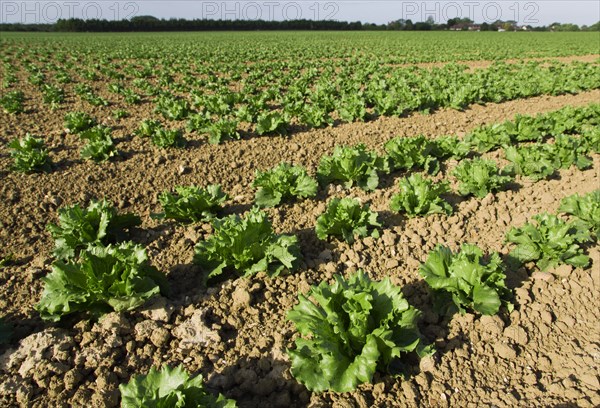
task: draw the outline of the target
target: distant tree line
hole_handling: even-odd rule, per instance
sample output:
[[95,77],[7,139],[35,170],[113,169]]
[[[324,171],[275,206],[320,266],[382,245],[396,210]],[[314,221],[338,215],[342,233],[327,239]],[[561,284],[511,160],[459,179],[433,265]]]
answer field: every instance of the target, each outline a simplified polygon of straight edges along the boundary
[[496,31],[500,30],[509,31],[525,30],[534,31],[600,31],[600,21],[592,26],[579,26],[575,24],[566,24],[556,23],[543,27],[520,26],[514,21],[497,21],[493,23],[487,23],[475,24],[472,20],[465,18],[450,19],[446,24],[436,24],[431,16],[424,22],[413,22],[409,19],[402,19],[379,25],[368,23],[325,20],[320,21],[312,20],[297,20],[275,21],[253,20],[161,19],[151,16],[138,16],[127,20],[73,19],[61,19],[53,24],[32,24],[10,23],[0,24],[0,31],[30,31],[53,32],[127,32],[178,31],[229,31],[278,30],[296,30],[355,31],[359,30],[380,31],[437,31],[444,30],[467,31]]

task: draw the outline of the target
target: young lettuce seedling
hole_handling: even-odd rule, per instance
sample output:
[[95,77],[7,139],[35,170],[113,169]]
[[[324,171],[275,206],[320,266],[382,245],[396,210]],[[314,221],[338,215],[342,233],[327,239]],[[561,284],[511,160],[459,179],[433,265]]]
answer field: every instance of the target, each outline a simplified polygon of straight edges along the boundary
[[221,394],[215,396],[207,391],[204,387],[202,374],[199,374],[195,377],[191,377],[181,365],[172,369],[165,365],[159,370],[152,367],[147,375],[140,375],[132,377],[129,383],[119,385],[122,401],[122,408],[165,407],[183,407],[236,408],[235,400],[227,399]]

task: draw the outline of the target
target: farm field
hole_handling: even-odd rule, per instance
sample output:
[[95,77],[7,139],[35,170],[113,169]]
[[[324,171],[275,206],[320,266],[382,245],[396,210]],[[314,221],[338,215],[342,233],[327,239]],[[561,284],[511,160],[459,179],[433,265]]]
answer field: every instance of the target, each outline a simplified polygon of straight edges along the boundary
[[[597,315],[600,304],[600,52],[597,33],[249,33],[75,34],[2,34],[0,76],[0,405],[10,407],[121,406],[128,382],[154,368],[182,366],[191,376],[201,374],[208,394],[221,394],[241,407],[359,407],[600,406],[600,331]],[[310,322],[306,297],[313,287],[351,279],[361,269],[373,283],[388,280],[399,288],[393,297],[344,291],[328,304],[335,312],[318,311]],[[455,254],[452,271],[464,274],[460,283],[432,279],[431,270],[440,244]],[[419,314],[394,315],[373,331],[378,308],[401,302],[400,294]],[[211,197],[182,199],[189,187],[219,185],[224,195],[212,189]],[[283,163],[301,167],[303,181],[267,172]],[[105,198],[109,202],[102,216],[75,214]],[[469,267],[488,281],[467,284]],[[465,242],[478,246],[485,256],[469,255]],[[438,193],[420,192],[428,180]],[[123,219],[120,229],[115,213],[138,215]],[[354,204],[354,216],[339,209]],[[455,298],[441,292],[454,286]],[[320,345],[309,340],[326,336]]]

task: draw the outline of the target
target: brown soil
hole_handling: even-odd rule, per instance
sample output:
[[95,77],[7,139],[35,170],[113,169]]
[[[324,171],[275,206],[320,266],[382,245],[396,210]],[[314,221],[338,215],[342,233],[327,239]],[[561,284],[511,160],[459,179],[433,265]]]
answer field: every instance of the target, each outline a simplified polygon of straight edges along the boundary
[[[588,55],[557,57],[539,57],[531,58],[509,59],[504,59],[499,61],[481,60],[477,60],[457,61],[456,64],[465,65],[469,66],[470,69],[484,69],[490,67],[492,64],[500,62],[511,64],[534,61],[569,63],[576,61],[588,63],[596,62],[600,58],[600,54],[592,54]],[[434,62],[430,63],[406,64],[409,65],[424,68],[441,67],[449,63]]]
[[[210,387],[236,400],[241,407],[498,406],[600,406],[600,328],[597,323],[600,252],[598,246],[588,249],[594,261],[590,270],[560,268],[550,273],[510,270],[508,282],[515,291],[515,311],[492,318],[469,314],[442,320],[430,310],[428,292],[416,269],[437,242],[456,248],[461,242],[473,242],[488,251],[509,252],[503,238],[511,225],[520,226],[536,213],[557,211],[560,200],[567,195],[590,192],[600,186],[600,155],[595,155],[593,169],[560,171],[559,177],[533,184],[519,179],[512,189],[480,200],[455,198],[455,215],[409,219],[389,213],[389,199],[396,191],[397,174],[382,178],[381,188],[373,193],[330,187],[316,198],[268,210],[277,232],[299,235],[305,262],[296,274],[270,279],[261,275],[248,279],[231,279],[207,290],[200,285],[200,271],[191,263],[194,244],[210,233],[209,225],[186,226],[151,219],[149,215],[160,211],[156,195],[177,185],[220,183],[233,198],[227,205],[229,213],[248,210],[253,200],[252,180],[255,170],[269,169],[283,160],[306,166],[314,175],[320,156],[330,153],[335,145],[363,143],[381,152],[383,143],[396,135],[461,135],[477,126],[512,118],[516,114],[533,114],[600,101],[600,90],[577,95],[547,96],[470,108],[462,112],[447,110],[404,118],[381,118],[372,122],[299,132],[289,137],[257,137],[215,146],[205,144],[202,137],[188,133],[189,147],[181,150],[160,150],[146,140],[131,136],[141,118],[153,116],[148,103],[131,110],[132,118],[116,122],[109,117],[110,109],[66,105],[50,115],[32,105],[29,115],[1,116],[0,144],[29,132],[43,135],[55,165],[52,173],[28,175],[11,172],[7,148],[0,149],[0,219],[1,255],[14,254],[18,264],[0,270],[0,309],[14,327],[16,339],[0,358],[0,402],[8,407],[116,406],[119,401],[117,385],[155,365],[183,363],[188,371],[203,373]],[[331,281],[334,273],[347,274],[361,267],[373,278],[391,277],[394,283],[402,285],[409,302],[425,312],[420,329],[439,350],[434,358],[423,360],[406,381],[377,374],[373,385],[363,385],[356,392],[343,394],[311,394],[291,377],[285,350],[293,345],[296,333],[284,316],[295,303],[298,293],[325,279]],[[152,263],[167,274],[174,290],[170,299],[161,298],[139,311],[109,315],[96,322],[74,317],[55,325],[42,322],[34,308],[43,291],[40,278],[50,271],[52,241],[44,226],[57,220],[56,208],[86,201],[92,197],[107,197],[123,210],[142,215],[143,225],[132,233],[132,239],[147,246]],[[312,228],[330,196],[359,196],[380,214],[384,224],[381,239],[368,238],[352,244],[318,241]],[[80,139],[62,132],[62,119],[66,112],[81,108],[114,127],[121,159],[100,165],[79,160]]]

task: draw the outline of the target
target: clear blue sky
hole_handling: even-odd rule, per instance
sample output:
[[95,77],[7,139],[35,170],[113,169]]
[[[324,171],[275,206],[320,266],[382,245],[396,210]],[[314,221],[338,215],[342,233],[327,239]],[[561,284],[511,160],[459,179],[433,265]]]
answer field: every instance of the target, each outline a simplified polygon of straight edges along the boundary
[[1,0],[0,5],[0,22],[51,23],[60,18],[101,18],[110,20],[127,18],[139,15],[151,15],[161,18],[249,19],[279,20],[292,19],[327,19],[369,22],[381,24],[402,18],[417,21],[424,21],[431,15],[436,22],[444,22],[453,17],[469,17],[477,22],[501,20],[517,20],[520,24],[547,25],[557,21],[590,25],[600,20],[600,0],[551,0],[529,1],[512,0],[480,1],[471,0],[445,1],[343,0],[339,1],[295,0],[220,1],[168,0],[100,0],[92,1],[56,0],[24,1]]

